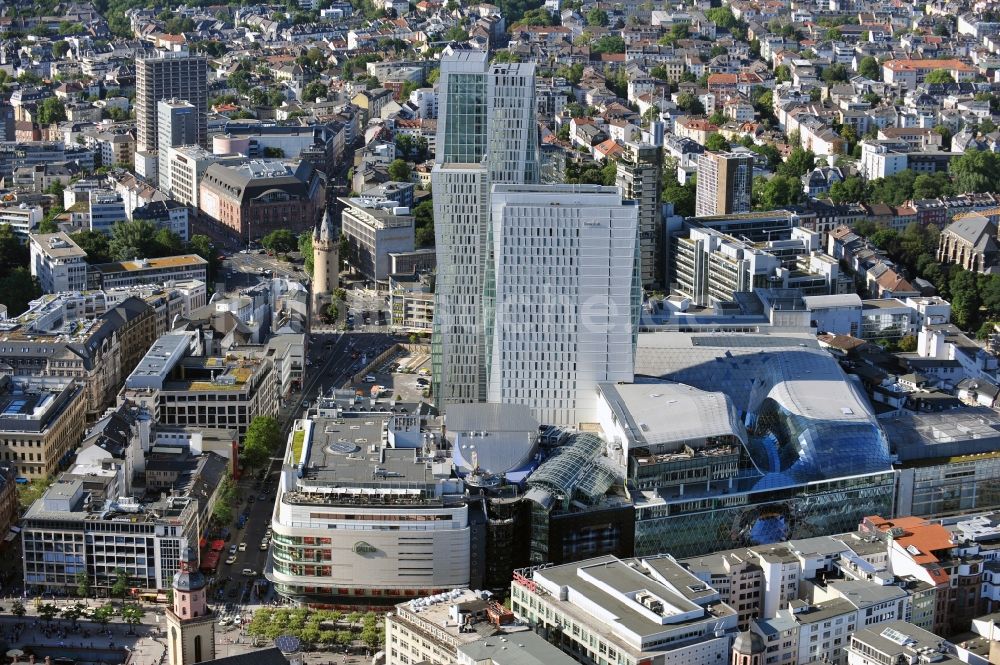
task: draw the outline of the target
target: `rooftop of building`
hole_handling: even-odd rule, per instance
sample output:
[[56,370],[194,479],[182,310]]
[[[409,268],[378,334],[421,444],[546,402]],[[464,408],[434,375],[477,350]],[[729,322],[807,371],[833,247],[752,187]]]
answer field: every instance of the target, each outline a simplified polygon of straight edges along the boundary
[[908,622],[900,621],[888,621],[871,626],[859,627],[852,636],[852,644],[860,643],[887,656],[889,662],[932,662],[942,665],[959,665],[962,661],[951,652],[951,648],[945,640],[937,635]]
[[985,407],[968,407],[931,413],[902,411],[880,421],[899,461],[905,465],[910,464],[957,461],[956,458],[995,457],[1000,449],[1000,415],[995,410]]
[[203,266],[207,269],[208,262],[200,256],[192,254],[115,262],[91,265],[90,269],[107,274],[126,272],[153,271],[177,268],[192,268]]
[[[109,498],[105,500],[94,500],[84,488],[84,481],[80,479],[66,481],[59,480],[52,484],[42,497],[30,505],[22,520],[30,524],[33,520],[83,523],[87,522],[92,528],[99,523],[154,524],[161,522],[176,524],[184,523],[185,511],[194,508],[195,503],[191,498],[171,496],[147,503],[128,497]],[[67,505],[69,510],[59,509]]]
[[47,257],[55,259],[80,258],[84,258],[87,256],[86,252],[82,249],[64,232],[58,232],[47,234],[29,234],[29,238],[33,245],[38,247]]
[[732,437],[745,442],[746,432],[729,397],[721,392],[707,392],[681,383],[655,382],[657,383],[626,384],[600,383],[598,389],[629,437],[630,446],[652,446],[659,452],[667,452],[665,448],[679,449],[684,445],[703,447],[706,441],[718,437]]
[[[642,559],[618,559],[611,555],[535,570],[531,578],[537,583],[539,592],[545,591],[547,601],[555,605],[570,619],[605,637],[632,653],[642,653],[641,641],[669,629],[708,622],[714,625],[720,620],[735,614],[733,609],[720,601],[718,593],[667,555]],[[657,651],[674,648],[677,643],[646,650]],[[600,615],[593,610],[601,607]],[[571,590],[568,596],[562,590]]]
[[442,631],[458,644],[465,644],[501,633],[517,632],[529,630],[526,626],[517,624],[499,625],[488,620],[487,611],[495,601],[491,600],[490,593],[465,589],[458,589],[428,597],[415,599],[396,605],[396,616],[425,633]]
[[487,637],[461,646],[457,649],[467,658],[476,663],[490,662],[494,665],[575,665],[577,661],[532,631],[523,631],[500,637]]
[[281,497],[282,502],[299,505],[378,504],[388,507],[430,503],[440,504],[444,495],[453,493],[461,495],[461,483],[446,483],[452,476],[452,463],[444,456],[437,458],[426,456],[421,448],[393,448],[388,444],[387,423],[391,414],[360,414],[355,416],[336,418],[317,417],[308,421],[297,421],[290,434],[286,462],[298,466],[301,472],[294,488],[287,491]]
[[7,436],[11,436],[21,433],[41,433],[61,416],[72,401],[81,391],[83,387],[68,380],[62,380],[58,383],[21,377],[16,380],[9,376],[0,376],[0,432]]

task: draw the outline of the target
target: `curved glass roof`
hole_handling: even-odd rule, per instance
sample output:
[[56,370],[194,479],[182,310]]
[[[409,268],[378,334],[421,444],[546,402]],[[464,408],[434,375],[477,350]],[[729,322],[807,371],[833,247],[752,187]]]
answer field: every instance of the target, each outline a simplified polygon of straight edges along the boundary
[[591,433],[572,434],[565,444],[555,449],[552,453],[527,480],[528,486],[545,488],[564,498],[572,497],[575,492],[579,492],[584,498],[594,501],[599,500],[620,476],[609,464],[602,463],[601,454],[605,445],[601,438]]

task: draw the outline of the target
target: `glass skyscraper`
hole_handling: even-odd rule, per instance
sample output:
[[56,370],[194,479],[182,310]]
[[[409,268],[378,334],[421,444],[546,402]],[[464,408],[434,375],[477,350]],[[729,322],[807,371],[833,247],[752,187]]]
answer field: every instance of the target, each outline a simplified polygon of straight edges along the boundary
[[484,287],[489,257],[489,193],[491,184],[530,184],[538,181],[538,150],[534,103],[534,64],[489,64],[486,52],[460,51],[442,58],[439,82],[439,115],[435,165],[432,176],[438,275],[436,285],[432,361],[435,403],[440,407],[449,403],[486,401],[486,346],[484,322]]

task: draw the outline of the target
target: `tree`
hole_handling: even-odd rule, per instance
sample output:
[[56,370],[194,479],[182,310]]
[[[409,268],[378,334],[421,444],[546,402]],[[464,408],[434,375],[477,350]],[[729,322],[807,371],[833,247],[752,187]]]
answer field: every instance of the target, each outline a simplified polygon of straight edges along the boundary
[[305,102],[314,102],[319,98],[325,98],[329,93],[329,88],[321,81],[316,80],[309,83],[303,88],[301,95],[301,100]]
[[815,166],[815,154],[810,150],[805,150],[800,147],[797,147],[792,150],[787,159],[778,169],[779,175],[795,177],[800,177],[813,170]]
[[115,571],[115,580],[111,589],[111,594],[118,597],[123,598],[128,594],[131,586],[131,581],[130,576],[126,570],[122,568],[117,568]]
[[26,609],[23,604],[20,600],[15,600],[11,607],[11,614],[16,617],[20,618],[24,617],[26,613]]
[[150,249],[151,257],[160,256],[173,256],[180,255],[184,249],[184,245],[179,235],[171,230],[166,228],[161,228],[156,233],[153,240],[153,245]]
[[434,228],[433,205],[431,199],[423,200],[413,208],[415,231],[415,243],[418,248],[425,248],[434,247],[435,243]]
[[247,465],[252,468],[256,468],[262,465],[276,450],[280,442],[281,431],[278,422],[275,418],[267,416],[256,416],[251,423],[244,437],[244,446],[242,456]]
[[601,26],[607,26],[609,21],[607,13],[599,8],[596,7],[588,12],[586,17],[588,25],[596,27]]
[[27,267],[22,266],[11,270],[6,276],[0,277],[0,293],[4,295],[0,299],[7,307],[10,314],[16,315],[27,310],[30,301],[43,295],[37,278],[33,277]]
[[109,603],[97,608],[92,612],[92,619],[101,626],[106,626],[114,615],[114,607]]
[[849,73],[847,69],[844,65],[837,63],[823,69],[822,74],[822,78],[827,84],[846,81],[849,79]]
[[237,496],[236,489],[230,477],[226,475],[219,489],[219,495],[213,507],[212,515],[216,522],[221,525],[229,524],[233,520],[234,508]]
[[61,617],[70,621],[75,628],[79,619],[83,614],[85,606],[79,603],[74,603],[69,605],[64,606],[61,611]]
[[972,150],[953,160],[950,167],[954,182],[954,192],[959,193],[986,192],[995,190],[997,182],[1000,182],[1000,155],[992,152]]
[[731,9],[726,6],[721,7],[715,7],[705,11],[706,17],[719,28],[727,31],[737,26],[739,22],[734,15]]
[[336,322],[339,318],[339,306],[335,303],[330,303],[326,308],[324,312],[325,317],[331,322]]
[[39,125],[46,126],[55,123],[65,121],[67,117],[64,102],[57,97],[49,97],[41,101],[37,107],[37,121]]
[[208,236],[200,234],[193,235],[187,244],[186,249],[188,253],[196,254],[208,262],[208,277],[209,281],[213,281],[221,266],[219,259],[219,255],[212,241]]
[[859,62],[858,69],[859,75],[871,80],[878,81],[881,77],[881,68],[875,58],[871,56],[866,56]]
[[22,243],[9,224],[0,224],[0,276],[6,275],[20,267],[28,265],[30,258],[30,254],[27,245]]
[[444,33],[443,38],[444,41],[452,41],[463,42],[468,40],[469,36],[467,31],[460,26],[456,25],[450,28]]
[[766,210],[774,210],[798,203],[803,194],[802,186],[798,177],[780,174],[768,179],[756,179],[753,194],[757,202],[756,208]]
[[981,325],[976,334],[976,338],[983,341],[988,340],[991,335],[995,332],[995,324],[990,321],[986,321]]
[[925,77],[925,83],[932,84],[941,84],[954,83],[954,79],[946,69],[940,69],[929,72]]
[[109,251],[114,260],[121,261],[148,258],[154,253],[156,235],[158,230],[154,224],[147,220],[120,221],[114,224],[109,242]]
[[693,216],[695,211],[696,189],[696,185],[693,178],[689,178],[684,185],[679,184],[675,174],[672,171],[668,176],[664,178],[664,185],[661,195],[661,200],[665,202],[673,204],[675,214],[685,217]]
[[708,136],[705,143],[705,148],[710,151],[715,152],[724,152],[730,150],[730,144],[728,140],[720,134],[715,133]]
[[856,176],[850,176],[841,182],[836,182],[831,185],[829,196],[832,201],[837,204],[846,203],[863,203],[868,200],[867,183],[863,178]]
[[391,163],[390,163],[387,170],[389,176],[393,181],[408,182],[410,178],[410,168],[406,161],[400,159],[396,159]]
[[553,25],[553,19],[551,13],[543,7],[526,11],[520,20],[513,24],[513,28],[528,26],[537,26],[544,27]]
[[134,634],[135,625],[140,623],[145,613],[138,605],[131,604],[123,607],[120,614],[122,618],[129,626],[128,632],[130,635]]
[[303,255],[303,268],[307,275],[312,276],[314,267],[313,235],[311,231],[305,231],[299,235],[297,240],[298,250]]
[[951,293],[952,317],[956,324],[962,329],[969,330],[976,326],[981,303],[977,281],[975,274],[964,270],[956,266],[949,282],[949,289]]
[[84,571],[79,571],[75,577],[77,595],[81,597],[89,597],[91,590],[90,580],[88,574]]
[[289,229],[278,229],[268,234],[262,239],[261,244],[266,248],[277,253],[286,253],[294,250],[298,244],[295,236]]
[[677,98],[676,105],[677,103],[678,108],[691,115],[701,115],[705,113],[705,108],[701,101],[694,95],[690,93],[681,93]]
[[51,621],[59,612],[59,610],[57,606],[51,603],[45,603],[38,607],[38,614],[47,622]]
[[608,53],[624,53],[626,49],[624,39],[619,35],[604,35],[591,45],[591,53],[601,54]]
[[786,65],[780,65],[774,69],[775,80],[779,83],[787,82],[791,80],[791,75],[790,68]]
[[52,48],[52,52],[54,57],[58,59],[62,59],[69,51],[70,48],[69,43],[64,40],[60,40],[53,43]]

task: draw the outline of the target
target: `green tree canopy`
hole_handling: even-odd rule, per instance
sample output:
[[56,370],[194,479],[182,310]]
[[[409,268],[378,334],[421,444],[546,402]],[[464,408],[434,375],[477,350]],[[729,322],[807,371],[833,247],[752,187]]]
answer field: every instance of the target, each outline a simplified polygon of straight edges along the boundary
[[410,168],[406,161],[400,159],[396,159],[391,163],[390,163],[387,170],[390,178],[395,181],[408,182],[410,178]]
[[605,11],[597,7],[595,7],[588,12],[586,18],[588,25],[597,27],[602,26],[608,26],[609,18]]
[[799,177],[813,170],[815,166],[815,154],[810,150],[806,150],[800,147],[796,147],[791,152],[786,160],[778,169],[778,174],[793,177]]
[[965,193],[995,191],[1000,178],[1000,154],[987,151],[971,150],[951,162],[951,173],[954,180],[954,192],[959,193]]
[[297,246],[297,240],[294,234],[288,229],[278,229],[268,234],[262,239],[261,244],[266,248],[277,253],[286,253],[294,250]]
[[925,82],[929,84],[940,84],[953,83],[954,79],[946,69],[940,69],[929,72],[925,77]]
[[252,421],[244,437],[244,445],[242,456],[245,463],[252,468],[257,468],[263,465],[274,453],[280,444],[281,432],[278,422],[275,418],[267,416],[257,416]]
[[866,56],[859,62],[858,69],[858,73],[862,76],[868,79],[878,81],[881,77],[881,68],[877,60],[871,56]]
[[57,97],[50,97],[41,101],[37,107],[37,121],[39,125],[46,126],[55,123],[61,122],[67,120],[65,106],[62,100]]
[[705,148],[710,151],[717,152],[724,152],[730,150],[730,143],[725,137],[718,133],[714,133],[709,135],[705,143]]

